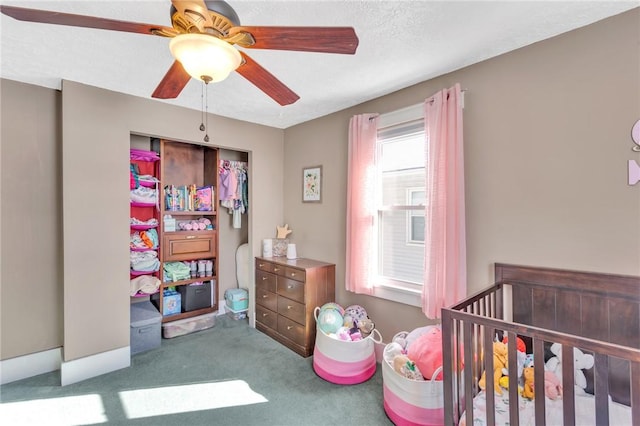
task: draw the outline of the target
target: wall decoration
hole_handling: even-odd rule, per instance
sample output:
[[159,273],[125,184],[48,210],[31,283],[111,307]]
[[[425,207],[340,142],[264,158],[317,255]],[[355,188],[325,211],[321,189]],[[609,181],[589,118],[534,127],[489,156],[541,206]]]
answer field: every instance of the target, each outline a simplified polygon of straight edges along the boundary
[[315,166],[311,167],[303,168],[303,196],[302,202],[321,202],[322,170],[322,166]]
[[[628,160],[628,185],[634,185],[640,182],[640,167],[635,160]],[[636,152],[640,152],[640,118],[632,127],[631,131],[631,135],[632,141],[636,144],[631,149]]]

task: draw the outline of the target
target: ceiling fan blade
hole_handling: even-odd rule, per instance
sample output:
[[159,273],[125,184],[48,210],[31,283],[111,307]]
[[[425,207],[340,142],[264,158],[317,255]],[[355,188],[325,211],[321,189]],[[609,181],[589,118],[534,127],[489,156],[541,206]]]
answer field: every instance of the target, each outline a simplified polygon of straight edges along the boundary
[[17,20],[24,21],[90,28],[145,34],[154,34],[155,31],[161,30],[165,30],[169,32],[174,32],[173,28],[156,25],[124,21],[81,15],[17,7],[4,5],[0,5],[0,12]]
[[152,95],[153,98],[166,99],[176,98],[181,92],[189,81],[191,77],[184,69],[180,62],[176,59],[155,90]]
[[264,68],[244,53],[240,52],[245,61],[235,70],[241,75],[282,106],[292,104],[298,100],[299,96],[281,82]]
[[262,49],[287,50],[347,54],[355,54],[359,41],[354,29],[350,27],[292,27],[238,26],[230,29],[229,34],[232,35],[243,32],[250,33],[255,40],[255,44],[242,47]]

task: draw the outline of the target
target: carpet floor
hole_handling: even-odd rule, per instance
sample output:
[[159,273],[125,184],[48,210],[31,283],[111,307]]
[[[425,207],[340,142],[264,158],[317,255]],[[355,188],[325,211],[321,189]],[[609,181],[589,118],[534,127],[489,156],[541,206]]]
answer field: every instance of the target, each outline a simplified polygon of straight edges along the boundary
[[246,319],[237,321],[223,315],[217,317],[215,327],[187,335],[163,340],[160,348],[134,355],[130,367],[61,388],[59,371],[49,373],[0,386],[0,423],[7,425],[64,425],[87,424],[141,425],[283,425],[392,425],[383,409],[382,378],[380,364],[373,378],[361,384],[345,386],[328,383],[313,372],[312,357],[304,358],[262,333],[248,326]]

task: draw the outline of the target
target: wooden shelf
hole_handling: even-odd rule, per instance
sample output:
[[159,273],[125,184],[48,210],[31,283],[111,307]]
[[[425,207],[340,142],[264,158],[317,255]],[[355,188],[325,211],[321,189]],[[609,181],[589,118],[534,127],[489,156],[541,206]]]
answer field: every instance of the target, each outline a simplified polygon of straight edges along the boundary
[[217,311],[217,304],[211,307],[210,307],[182,313],[165,316],[162,319],[162,323],[166,323],[186,318],[194,317],[195,316],[207,314],[213,312]]
[[169,214],[173,216],[192,216],[196,215],[205,216],[213,216],[217,215],[217,211],[185,211],[179,210],[181,211],[169,210],[163,210],[162,213],[165,214]]
[[210,281],[216,279],[216,277],[214,276],[206,276],[204,277],[198,277],[187,280],[182,280],[174,282],[163,282],[162,284],[162,288],[172,287],[175,286],[186,285],[197,282],[201,282]]

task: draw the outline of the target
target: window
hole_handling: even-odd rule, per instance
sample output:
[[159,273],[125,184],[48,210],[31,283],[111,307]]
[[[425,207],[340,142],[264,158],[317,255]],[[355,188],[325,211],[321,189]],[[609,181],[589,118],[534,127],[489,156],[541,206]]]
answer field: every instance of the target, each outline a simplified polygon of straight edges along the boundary
[[424,121],[422,117],[422,108],[410,108],[405,110],[401,110],[403,117],[398,117],[397,113],[381,116],[378,129],[375,171],[377,200],[377,213],[374,220],[374,239],[376,246],[376,254],[373,265],[375,292],[375,296],[420,306],[420,294],[424,281],[424,241],[425,217],[424,213],[425,197],[425,142]]

